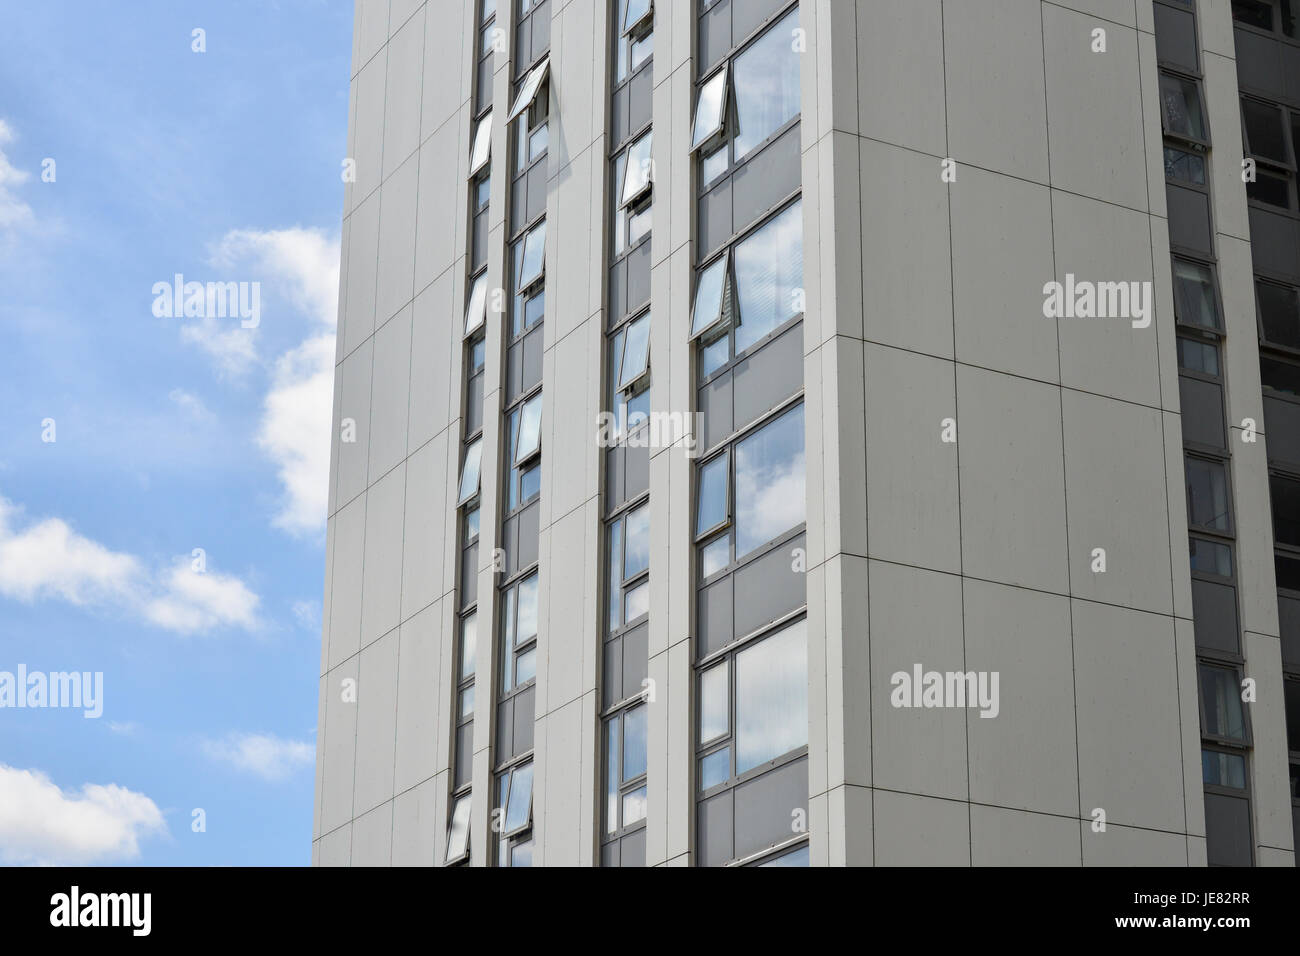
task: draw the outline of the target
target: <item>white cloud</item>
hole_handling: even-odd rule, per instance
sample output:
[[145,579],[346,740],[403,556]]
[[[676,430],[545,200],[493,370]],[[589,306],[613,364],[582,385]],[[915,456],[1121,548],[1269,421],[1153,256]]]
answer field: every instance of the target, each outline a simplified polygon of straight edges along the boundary
[[217,627],[238,627],[250,631],[258,628],[257,610],[260,600],[239,578],[210,571],[196,572],[185,558],[180,558],[164,579],[165,592],[149,600],[144,609],[145,618],[163,629],[189,634],[208,631]]
[[57,598],[75,605],[102,607],[137,616],[163,629],[184,634],[200,633],[221,627],[235,627],[250,631],[260,628],[257,611],[261,599],[238,578],[208,570],[201,573],[192,570],[188,558],[178,558],[168,569],[150,570],[135,556],[114,551],[76,532],[61,518],[45,518],[20,529],[15,526],[22,509],[0,496],[0,595],[28,603]]
[[38,770],[21,770],[0,763],[0,862],[11,865],[80,865],[137,859],[141,838],[168,832],[162,813],[149,797],[114,784],[86,784],[79,790],[64,791]]
[[30,174],[12,166],[2,147],[16,138],[11,128],[4,120],[0,120],[0,231],[5,231],[32,224],[34,218],[31,207],[12,192],[11,187],[24,183],[30,178]]
[[137,559],[128,555],[111,551],[100,544],[78,534],[59,518],[46,518],[18,532],[12,525],[20,510],[4,498],[0,498],[0,593],[29,603],[38,599],[59,598],[77,605],[130,602],[138,590],[142,569]]
[[134,722],[128,721],[122,722],[112,721],[108,721],[107,724],[109,730],[114,733],[125,736],[130,736],[135,734],[138,729],[138,725]]
[[311,742],[290,740],[267,734],[230,734],[221,741],[205,741],[204,750],[213,759],[271,781],[284,779],[297,770],[313,764],[315,759],[315,746]]
[[185,319],[179,330],[182,340],[195,344],[207,353],[223,377],[240,378],[258,362],[253,329],[243,329],[238,323],[231,320],[206,316],[198,319]]
[[320,601],[308,600],[300,600],[293,603],[292,610],[295,618],[301,626],[308,630],[320,630],[322,609]]
[[272,280],[275,287],[297,310],[332,328],[335,321],[339,280],[339,243],[318,230],[298,228],[279,230],[235,230],[228,232],[214,248],[210,257],[211,265],[223,268],[233,268],[249,262],[265,277]]
[[310,338],[279,359],[273,386],[265,398],[262,418],[257,437],[258,446],[275,463],[284,492],[279,510],[273,521],[276,526],[295,534],[318,533],[324,523],[327,513],[333,385],[334,333]]
[[170,391],[168,396],[169,400],[196,420],[205,421],[211,421],[214,417],[201,398],[179,388],[175,388]]

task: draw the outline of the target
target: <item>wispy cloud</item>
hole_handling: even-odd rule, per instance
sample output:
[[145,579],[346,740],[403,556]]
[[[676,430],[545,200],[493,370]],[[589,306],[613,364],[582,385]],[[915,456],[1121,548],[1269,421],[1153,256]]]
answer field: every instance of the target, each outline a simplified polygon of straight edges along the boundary
[[258,358],[255,342],[255,329],[243,329],[237,321],[209,316],[186,319],[180,327],[181,339],[197,346],[208,354],[221,377],[240,379],[256,366]]
[[188,558],[178,558],[169,568],[150,571],[138,557],[112,550],[80,534],[60,518],[44,518],[19,529],[20,508],[0,496],[0,595],[32,604],[39,600],[62,600],[75,605],[99,607],[136,616],[160,628],[182,634],[200,633],[223,627],[236,627],[250,632],[260,627],[257,612],[261,599],[238,578],[209,570],[193,571]]
[[315,759],[315,746],[312,742],[291,740],[268,734],[243,733],[230,735],[219,741],[204,741],[204,751],[213,759],[270,781],[282,780],[299,770],[313,764]]
[[169,393],[168,397],[170,401],[196,420],[203,421],[213,421],[214,416],[201,399],[191,393],[179,388],[174,388]]
[[34,215],[30,206],[13,192],[13,187],[26,182],[30,177],[29,173],[15,168],[10,162],[3,147],[15,139],[15,135],[12,129],[4,120],[0,118],[0,233],[11,231],[23,226],[31,225],[34,221]]
[[314,326],[304,340],[275,360],[271,386],[264,400],[262,418],[257,435],[258,446],[276,466],[282,489],[281,503],[273,524],[295,535],[318,534],[326,519],[335,337],[339,279],[339,241],[318,230],[293,228],[272,231],[238,230],[226,234],[213,250],[212,263],[229,269],[248,264],[272,291],[283,297]]
[[63,790],[40,770],[23,770],[0,764],[0,862],[11,865],[78,865],[133,860],[139,857],[141,839],[168,831],[161,811],[149,797],[115,784],[86,784],[78,790]]

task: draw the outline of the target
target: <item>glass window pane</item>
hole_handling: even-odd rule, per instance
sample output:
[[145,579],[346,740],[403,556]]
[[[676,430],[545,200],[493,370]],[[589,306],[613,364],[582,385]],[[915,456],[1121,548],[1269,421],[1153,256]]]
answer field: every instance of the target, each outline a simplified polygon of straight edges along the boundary
[[533,162],[547,151],[549,136],[549,127],[547,123],[543,123],[528,134],[528,162]]
[[459,717],[462,721],[470,719],[473,717],[475,705],[475,687],[471,683],[460,695],[460,702]]
[[1212,329],[1220,328],[1218,317],[1213,275],[1209,267],[1201,263],[1175,258],[1173,262],[1177,319],[1186,324]]
[[461,619],[460,640],[460,680],[463,681],[475,675],[477,646],[477,612],[472,612]]
[[625,11],[621,26],[621,32],[626,33],[630,31],[649,15],[651,11],[651,0],[630,0]]
[[648,361],[648,343],[650,331],[650,314],[648,312],[628,325],[624,341],[624,346],[618,379],[618,390],[623,390],[635,383],[647,371]]
[[1274,534],[1276,542],[1280,544],[1300,547],[1300,480],[1273,473],[1269,479]]
[[715,326],[724,315],[723,305],[724,291],[729,255],[723,255],[708,265],[698,277],[692,314],[691,336],[695,337]]
[[1288,177],[1266,170],[1261,167],[1256,170],[1255,180],[1246,184],[1248,198],[1284,209],[1290,209],[1290,185]]
[[619,746],[620,730],[620,717],[616,714],[606,722],[606,831],[612,834],[618,827]]
[[528,233],[523,241],[522,253],[519,259],[519,273],[517,277],[517,289],[527,288],[542,275],[544,266],[544,254],[546,227],[544,219]]
[[724,748],[700,759],[700,780],[699,785],[701,790],[707,790],[712,787],[727,781],[730,777],[730,748]]
[[736,444],[736,493],[735,514],[736,536],[736,560],[740,560],[757,548],[805,521],[804,409],[801,403]]
[[640,705],[628,711],[624,720],[624,748],[622,780],[628,782],[645,773],[647,769],[647,720],[648,708],[644,705]]
[[715,149],[703,155],[701,162],[700,184],[706,186],[712,183],[729,169],[729,150],[725,142]]
[[735,253],[735,276],[738,311],[735,336],[736,354],[741,353],[786,321],[801,313],[803,308],[802,295],[802,223],[801,202],[796,201],[737,246]]
[[1294,395],[1300,396],[1300,366],[1287,362],[1261,357],[1260,368],[1262,384],[1265,388]]
[[534,646],[517,656],[516,663],[515,686],[519,686],[536,677],[536,647]]
[[724,661],[702,672],[700,679],[700,733],[699,742],[702,744],[727,733],[729,728],[729,689],[728,685],[729,661]]
[[538,575],[534,573],[519,583],[518,591],[517,625],[514,644],[518,647],[537,636],[538,584]]
[[1198,86],[1195,81],[1168,74],[1161,74],[1159,82],[1162,104],[1162,115],[1166,132],[1201,141],[1207,140],[1201,107]]
[[734,139],[734,156],[739,160],[763,142],[800,111],[800,54],[796,52],[793,32],[799,25],[797,8],[764,34],[734,61],[737,127]]
[[706,578],[726,567],[730,562],[729,558],[730,544],[728,535],[723,534],[706,543],[701,549],[701,575]]
[[515,100],[507,117],[507,123],[513,121],[531,105],[547,73],[549,65],[549,59],[545,59],[529,73]]
[[494,16],[496,8],[496,0],[483,0],[481,17],[480,22],[485,23]]
[[1203,731],[1205,735],[1244,741],[1246,737],[1240,687],[1236,671],[1226,668],[1202,664],[1199,668],[1201,699],[1203,714]]
[[806,622],[802,620],[736,654],[736,772],[741,775],[748,770],[807,744],[808,731]]
[[647,788],[643,786],[624,795],[622,803],[623,819],[623,826],[628,826],[646,818],[646,802]]
[[697,510],[696,535],[700,534],[724,522],[728,516],[728,454],[724,452],[700,466]]
[[649,607],[649,585],[647,581],[627,591],[624,602],[625,606],[625,623],[629,623],[648,613]]
[[516,463],[521,463],[540,450],[540,431],[542,408],[542,397],[540,393],[530,399],[523,405],[520,418],[521,422],[514,459]]
[[533,848],[534,844],[532,840],[528,840],[511,848],[510,866],[513,868],[532,868]]
[[722,335],[711,343],[701,347],[699,354],[699,374],[702,381],[714,372],[726,365],[730,358],[730,336]]
[[526,503],[540,493],[540,465],[535,465],[522,472],[520,476],[520,501]]
[[1300,680],[1293,678],[1284,680],[1284,701],[1288,746],[1288,750],[1300,752]]
[[465,320],[464,336],[468,337],[484,325],[486,311],[487,276],[485,271],[474,279],[466,311]]
[[447,861],[452,862],[465,856],[468,851],[468,845],[471,799],[469,793],[457,798],[454,806],[448,834],[447,855]]
[[480,480],[481,446],[481,439],[477,439],[467,447],[461,478],[458,505],[463,504],[478,493]]
[[529,762],[513,770],[510,776],[510,785],[504,832],[510,833],[519,829],[528,823],[531,806],[533,769],[533,764]]
[[544,251],[546,222],[542,221],[527,233],[518,249],[518,265],[517,284],[519,289],[527,288],[541,276],[544,266]]
[[1204,158],[1197,154],[1166,146],[1164,152],[1165,175],[1168,179],[1198,185],[1205,185],[1205,171]]
[[648,567],[650,510],[648,505],[644,505],[630,512],[626,517],[626,546],[624,562],[624,579],[630,578],[643,571]]
[[654,36],[652,32],[632,41],[630,45],[631,69],[635,70],[648,60],[653,53]]
[[1294,348],[1300,348],[1300,298],[1294,288],[1267,282],[1256,282],[1256,291],[1264,337],[1269,343]]
[[717,73],[701,88],[698,97],[694,122],[691,149],[695,149],[720,131],[723,124],[727,82],[727,71],[725,67]]
[[464,528],[465,536],[464,543],[469,543],[478,537],[479,531],[479,521],[480,509],[476,507],[466,512],[465,517]]
[[648,132],[630,146],[627,151],[628,159],[626,166],[627,171],[621,195],[621,204],[625,205],[631,202],[650,189],[652,181],[652,134]]
[[[613,227],[614,237],[614,256],[620,256],[627,246],[626,228],[627,210],[621,204],[616,204]],[[624,178],[627,156],[626,152],[619,154],[614,161],[613,187],[615,195],[621,196],[623,191]]]
[[1202,750],[1203,783],[1208,784],[1241,789],[1245,789],[1245,762],[1243,756],[1216,751]]
[[1230,516],[1226,472],[1223,463],[1188,457],[1185,466],[1189,521],[1196,526],[1225,531],[1230,529]]
[[491,134],[491,125],[492,115],[490,111],[479,121],[476,129],[471,153],[469,174],[473,178],[487,163],[490,156]]
[[1189,553],[1191,570],[1220,575],[1224,577],[1231,577],[1231,551],[1227,545],[1196,538],[1189,538]]
[[1243,97],[1241,104],[1243,121],[1246,131],[1248,148],[1251,155],[1286,164],[1288,159],[1281,108],[1274,105]]
[[545,302],[545,294],[543,290],[526,298],[523,311],[523,329],[531,328],[541,321],[544,316]]
[[777,856],[758,864],[761,867],[810,867],[810,852],[808,844]]
[[619,627],[623,619],[621,608],[622,574],[622,534],[623,524],[622,520],[616,520],[610,524],[608,544],[609,592],[609,614],[608,625],[611,632]]
[[1200,372],[1217,377],[1219,373],[1218,348],[1211,344],[1200,342],[1179,337],[1177,341],[1179,365],[1184,369]]
[[1271,32],[1273,28],[1272,8],[1266,0],[1232,0],[1231,8],[1234,21],[1251,25]]

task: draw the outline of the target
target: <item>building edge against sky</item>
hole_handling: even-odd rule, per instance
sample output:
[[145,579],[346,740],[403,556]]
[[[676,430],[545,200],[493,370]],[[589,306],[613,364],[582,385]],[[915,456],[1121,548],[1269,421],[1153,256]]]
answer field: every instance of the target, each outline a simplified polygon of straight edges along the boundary
[[[1300,109],[1300,49],[1277,1],[819,0],[358,0],[354,40],[344,212],[312,861],[316,865],[1293,864],[1300,712],[1300,303],[1300,241],[1291,104]],[[1044,317],[1045,285],[1068,279],[1149,289],[1152,319]],[[996,706],[901,706],[895,676],[919,670],[996,676]],[[1243,155],[1259,170],[1243,184]]]

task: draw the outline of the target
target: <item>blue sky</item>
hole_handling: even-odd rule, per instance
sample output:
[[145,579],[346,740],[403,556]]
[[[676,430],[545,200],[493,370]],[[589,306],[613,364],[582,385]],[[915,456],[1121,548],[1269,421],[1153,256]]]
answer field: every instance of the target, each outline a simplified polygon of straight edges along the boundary
[[[79,709],[0,709],[0,863],[307,864],[310,852],[329,425],[352,21],[349,0],[133,0],[128,4],[49,0],[11,6],[0,39],[0,576],[0,670],[103,672],[103,716],[87,720]],[[244,330],[238,318],[156,318],[152,287],[177,273],[192,281],[260,282],[260,325]],[[205,30],[206,52],[192,51],[193,29]],[[191,829],[194,808],[205,811],[206,831]],[[45,159],[54,159],[54,182],[41,179]],[[193,549],[203,549],[205,569],[193,570]]]

